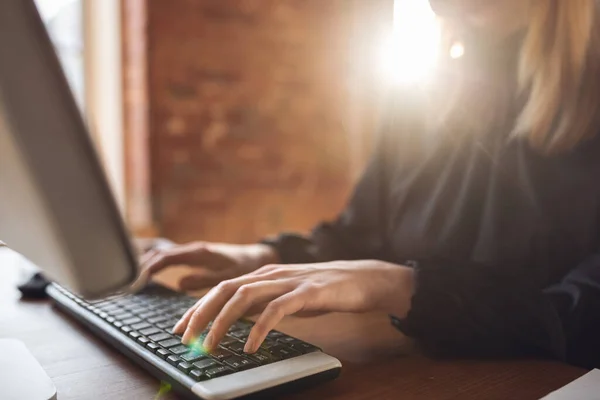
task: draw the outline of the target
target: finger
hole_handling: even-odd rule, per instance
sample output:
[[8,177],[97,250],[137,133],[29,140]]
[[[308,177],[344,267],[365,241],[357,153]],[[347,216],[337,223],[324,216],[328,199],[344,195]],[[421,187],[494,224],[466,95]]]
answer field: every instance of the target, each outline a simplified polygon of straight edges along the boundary
[[184,276],[179,282],[179,288],[184,291],[197,290],[203,289],[217,285],[222,279],[221,274],[216,271],[208,270],[202,270],[196,273]]
[[306,295],[304,291],[296,290],[280,297],[270,303],[265,309],[256,322],[251,331],[243,351],[247,353],[252,353],[256,352],[268,334],[281,320],[284,316],[293,314],[302,310],[306,303]]
[[248,275],[252,275],[265,276],[274,274],[283,270],[289,270],[291,266],[283,264],[268,264],[253,271],[248,274]]
[[140,265],[142,266],[146,264],[154,257],[159,253],[159,251],[155,249],[150,249],[149,251],[145,252],[140,256],[139,261]]
[[241,286],[265,280],[265,277],[257,276],[245,275],[234,279],[221,282],[218,286],[212,289],[205,297],[201,307],[196,309],[188,322],[186,328],[182,341],[185,344],[189,343],[199,332],[203,331],[209,322],[215,318],[226,304]]
[[134,238],[132,242],[133,247],[135,250],[137,254],[141,256],[150,251],[154,248],[155,239],[145,238]]
[[199,300],[192,306],[186,312],[174,326],[173,329],[173,333],[176,334],[182,334],[187,326],[188,323],[196,309],[199,307],[202,302],[203,298]]
[[291,281],[266,281],[241,286],[226,304],[214,320],[210,330],[204,341],[204,347],[211,349],[217,346],[233,324],[246,313],[246,312],[252,305],[269,301],[288,293],[295,288]]
[[185,245],[177,246],[167,250],[159,251],[143,266],[145,270],[147,270],[150,275],[154,274],[163,269],[170,266],[180,264],[185,264],[189,259],[190,253],[194,253],[195,259],[209,251],[204,246],[196,243],[191,243]]

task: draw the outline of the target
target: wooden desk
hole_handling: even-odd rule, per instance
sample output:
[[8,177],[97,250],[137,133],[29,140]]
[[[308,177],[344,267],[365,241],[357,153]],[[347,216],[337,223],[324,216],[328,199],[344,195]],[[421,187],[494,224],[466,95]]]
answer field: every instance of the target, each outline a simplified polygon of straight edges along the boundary
[[[584,370],[553,362],[535,361],[513,361],[491,362],[467,361],[434,361],[414,353],[409,342],[391,327],[386,316],[377,314],[355,315],[336,314],[310,319],[288,318],[278,327],[283,331],[318,345],[343,362],[342,375],[336,380],[285,398],[288,399],[468,399],[537,399],[581,376]],[[57,386],[59,399],[154,399],[160,384],[143,370],[80,326],[73,320],[56,310],[46,301],[20,301],[15,286],[24,263],[21,258],[5,249],[0,249],[0,337],[12,337],[24,341],[46,370]],[[176,395],[168,394],[162,399],[176,399]]]

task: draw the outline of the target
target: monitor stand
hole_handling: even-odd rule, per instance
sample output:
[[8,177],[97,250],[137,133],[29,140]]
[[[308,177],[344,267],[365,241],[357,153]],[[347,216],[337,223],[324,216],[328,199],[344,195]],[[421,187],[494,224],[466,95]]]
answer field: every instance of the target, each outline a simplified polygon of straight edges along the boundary
[[3,400],[20,400],[24,399],[33,400],[57,400],[57,395],[55,386],[42,367],[27,348],[21,341],[13,339],[0,339],[0,385],[1,396]]

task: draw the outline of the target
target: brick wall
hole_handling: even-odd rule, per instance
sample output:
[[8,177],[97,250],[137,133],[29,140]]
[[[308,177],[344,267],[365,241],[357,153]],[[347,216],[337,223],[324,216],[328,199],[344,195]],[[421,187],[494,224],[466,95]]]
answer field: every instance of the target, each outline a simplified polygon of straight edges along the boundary
[[343,205],[359,169],[363,166],[371,132],[363,118],[356,118],[365,108],[370,76],[365,68],[369,38],[391,17],[392,0],[147,0],[148,64],[151,178],[153,211],[160,233],[180,241],[196,239],[248,242],[270,233],[286,230],[307,230],[322,218],[333,218]]

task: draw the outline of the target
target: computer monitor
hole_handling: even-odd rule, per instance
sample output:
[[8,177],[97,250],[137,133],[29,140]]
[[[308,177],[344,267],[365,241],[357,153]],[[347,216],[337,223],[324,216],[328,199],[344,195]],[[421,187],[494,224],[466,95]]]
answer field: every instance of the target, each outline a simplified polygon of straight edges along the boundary
[[125,287],[136,278],[136,258],[128,234],[83,119],[71,92],[50,39],[33,0],[0,0],[0,240],[38,265],[49,278],[86,297],[102,296]]

